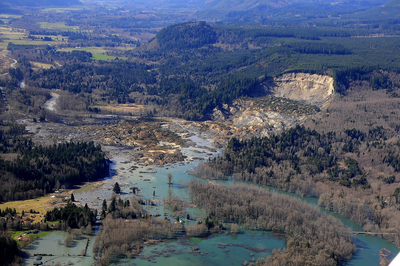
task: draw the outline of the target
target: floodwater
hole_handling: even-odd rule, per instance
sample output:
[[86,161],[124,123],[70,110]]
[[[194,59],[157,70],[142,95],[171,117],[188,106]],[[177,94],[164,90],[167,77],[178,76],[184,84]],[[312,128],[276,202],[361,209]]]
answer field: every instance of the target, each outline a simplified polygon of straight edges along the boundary
[[284,239],[273,236],[270,232],[249,232],[238,234],[224,234],[216,235],[206,238],[185,238],[178,240],[164,242],[156,245],[145,247],[140,257],[133,260],[126,259],[115,264],[118,265],[131,265],[133,264],[142,266],[155,264],[162,265],[175,265],[179,266],[190,265],[240,265],[247,260],[248,262],[255,261],[259,258],[264,258],[271,254],[271,250],[284,247]]
[[[74,192],[75,199],[83,204],[87,203],[92,208],[101,208],[102,200],[106,199],[108,204],[111,198],[113,185],[117,182],[121,185],[122,199],[129,199],[134,196],[130,191],[130,187],[138,187],[141,191],[135,196],[151,199],[155,202],[157,206],[143,206],[147,211],[153,214],[160,213],[162,219],[164,212],[172,220],[171,211],[164,209],[162,203],[165,198],[172,194],[184,199],[189,198],[185,183],[196,177],[185,173],[200,162],[196,158],[208,158],[220,154],[211,149],[210,140],[193,136],[189,138],[198,145],[194,147],[183,148],[182,153],[187,156],[187,161],[180,163],[161,167],[151,166],[141,166],[125,157],[123,152],[111,159],[114,161],[110,167],[110,177],[105,179],[96,189],[80,190]],[[187,238],[166,241],[150,246],[145,246],[140,256],[135,259],[123,259],[113,264],[117,265],[208,265],[241,265],[246,259],[249,263],[270,255],[272,250],[284,247],[284,239],[269,232],[255,231],[243,231],[239,234],[233,235],[222,233],[206,238]],[[50,261],[45,265],[54,265],[53,263],[61,262],[65,265],[91,265],[95,264],[92,250],[95,237],[90,237],[86,256],[82,257],[74,256],[80,254],[87,242],[86,238],[77,242],[74,248],[68,248],[58,244],[60,238],[62,243],[66,237],[66,233],[55,232],[31,244],[26,249],[30,254],[43,253],[51,253],[57,256],[43,258],[43,261]],[[374,236],[359,235],[354,239],[357,246],[357,252],[346,265],[359,266],[374,266],[379,264],[379,249],[384,247],[392,252],[393,257],[399,253],[400,249],[384,240]],[[330,213],[355,231],[362,231],[362,228],[349,220],[332,213]],[[186,210],[196,220],[204,220],[204,211],[191,208]],[[317,198],[301,198],[312,204],[317,204]],[[167,176],[170,172],[173,176],[173,184],[168,186]],[[26,265],[32,265],[34,257],[26,261]],[[290,193],[285,193],[296,197],[300,197]],[[64,256],[68,254],[73,256]]]
[[55,111],[55,107],[57,102],[57,100],[60,95],[56,93],[52,92],[51,95],[52,96],[49,100],[44,103],[44,105],[46,109],[51,111]]
[[[67,232],[56,231],[42,238],[41,238],[27,246],[24,251],[29,253],[32,256],[25,260],[25,265],[32,265],[36,258],[35,254],[46,254],[51,256],[43,256],[42,261],[44,265],[53,265],[56,263],[60,263],[62,265],[77,265],[88,266],[93,265],[94,261],[93,254],[94,236],[83,236],[82,239],[76,240],[73,243],[72,247],[68,247],[64,245],[64,241],[68,234]],[[88,243],[87,253],[83,256],[81,255],[85,253],[86,246]]]

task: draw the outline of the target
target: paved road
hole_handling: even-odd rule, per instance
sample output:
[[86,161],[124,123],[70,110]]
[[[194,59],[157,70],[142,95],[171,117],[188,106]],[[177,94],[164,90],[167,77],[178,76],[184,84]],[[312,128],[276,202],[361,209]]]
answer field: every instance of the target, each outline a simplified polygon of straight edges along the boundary
[[[17,60],[14,59],[7,56],[7,52],[5,52],[1,55],[5,58],[9,58],[7,59],[13,60],[13,63],[11,63],[10,67],[14,68],[15,70],[16,66],[14,66],[18,63]],[[8,71],[7,73],[1,74],[0,75],[1,76],[5,76],[9,74]]]
[[7,52],[5,52],[2,54],[3,56],[4,57],[14,61],[10,66],[11,67],[15,69],[16,67],[14,66],[18,63],[17,60],[14,59],[7,56]]

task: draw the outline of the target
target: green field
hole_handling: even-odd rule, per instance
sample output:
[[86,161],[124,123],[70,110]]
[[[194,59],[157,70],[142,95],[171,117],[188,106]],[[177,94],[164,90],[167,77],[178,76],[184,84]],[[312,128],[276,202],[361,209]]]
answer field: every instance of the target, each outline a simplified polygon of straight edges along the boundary
[[[44,41],[40,39],[36,40],[26,39],[27,37],[25,30],[19,29],[11,31],[10,28],[6,27],[0,27],[0,38],[4,38],[3,42],[0,42],[0,49],[4,49],[7,48],[9,42],[11,42],[15,44],[26,45],[43,45],[50,44],[50,45],[59,43],[63,42],[61,38],[64,38],[64,43],[67,39],[67,38],[60,35],[58,36],[46,36],[51,37],[55,40],[53,41]],[[44,35],[38,36],[36,37],[47,37]],[[59,40],[56,39],[56,37],[59,37]]]
[[[15,44],[24,45],[47,45],[47,44],[51,45],[60,43],[61,42],[50,41],[46,41],[38,40],[32,41],[30,38],[29,40],[25,39],[20,39],[22,40],[6,40],[3,42],[7,44],[6,46],[7,48],[8,43],[11,42]],[[1,46],[1,42],[0,44]]]
[[[26,242],[22,241],[18,241],[18,238],[26,232],[28,230],[24,230],[22,231],[10,231],[11,236],[15,241],[16,239],[19,248],[23,248],[25,247],[37,239],[45,236],[53,232],[54,231],[43,231],[37,234],[27,234],[23,237],[30,238],[30,241]],[[32,236],[32,238],[29,237]]]
[[[102,54],[92,53],[92,59],[99,60],[113,60],[117,58],[117,57],[113,56],[110,56]],[[118,57],[120,59],[125,60],[128,58],[124,57]]]
[[50,23],[46,22],[38,22],[38,23],[40,26],[40,28],[50,29],[67,30],[79,30],[79,28],[78,26],[74,27],[75,26],[68,26],[63,22]]
[[30,61],[30,62],[34,67],[38,68],[47,69],[51,69],[49,68],[54,67],[54,65],[50,64],[48,64],[37,62]]
[[70,48],[60,49],[57,51],[70,52],[75,50],[78,51],[84,51],[92,53],[96,53],[100,54],[105,53],[108,51],[104,48],[106,47],[81,47],[79,48]]
[[20,18],[23,16],[21,15],[4,14],[0,14],[0,17],[11,18]]
[[[75,50],[78,51],[84,51],[92,53],[92,59],[99,60],[112,60],[116,59],[116,56],[110,56],[105,54],[108,50],[104,47],[83,47],[79,48],[72,48],[60,49],[57,51],[70,52]],[[125,60],[128,58],[124,57],[117,57],[120,59]]]

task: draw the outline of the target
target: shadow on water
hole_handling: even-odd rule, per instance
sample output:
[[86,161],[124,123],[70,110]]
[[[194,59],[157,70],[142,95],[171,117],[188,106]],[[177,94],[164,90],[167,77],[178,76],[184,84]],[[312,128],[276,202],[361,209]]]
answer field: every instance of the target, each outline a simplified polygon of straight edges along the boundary
[[40,241],[35,241],[33,242],[24,248],[26,250],[32,251],[37,250],[40,244]]

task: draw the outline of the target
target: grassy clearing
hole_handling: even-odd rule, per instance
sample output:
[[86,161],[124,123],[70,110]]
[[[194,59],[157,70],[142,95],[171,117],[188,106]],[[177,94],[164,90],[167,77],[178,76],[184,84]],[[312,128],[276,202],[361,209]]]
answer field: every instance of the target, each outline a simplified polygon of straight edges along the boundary
[[125,51],[128,51],[136,49],[136,47],[127,46],[129,47],[125,46],[123,47],[115,47],[114,49]]
[[19,40],[17,39],[26,37],[25,33],[13,32],[0,32],[3,35],[0,35],[2,39],[3,38],[7,38],[11,40]]
[[54,231],[43,231],[45,232],[40,232],[38,235],[39,238],[46,236],[53,232]]
[[73,193],[81,194],[81,193],[85,192],[89,192],[98,190],[105,182],[103,181],[100,181],[96,182],[86,183],[78,189],[73,191]]
[[[112,60],[116,59],[116,56],[109,56],[104,53],[108,53],[106,52],[111,51],[111,49],[109,50],[104,47],[82,47],[78,48],[70,48],[60,49],[57,51],[70,52],[75,50],[78,51],[84,51],[92,53],[92,59],[97,60]],[[124,57],[117,57],[122,60],[126,60],[128,58]],[[120,48],[124,49],[123,47]]]
[[21,15],[17,15],[9,14],[5,14],[1,13],[0,16],[0,17],[9,18],[20,18],[23,16]]
[[29,238],[30,240],[26,242],[24,241],[18,241],[19,237],[25,233],[26,231],[26,230],[24,231],[10,231],[11,237],[17,241],[18,248],[21,249],[25,247],[34,241],[42,237],[44,237],[52,233],[54,231],[43,231],[37,234],[27,234],[23,237]]
[[24,234],[26,230],[21,230],[23,231],[12,231],[8,232],[10,233],[12,238],[16,240],[20,237],[20,235]]
[[30,61],[31,64],[36,67],[44,69],[50,69],[51,67],[55,67],[55,66],[51,64],[47,64],[43,63]]
[[8,42],[0,42],[0,50],[3,50],[7,48],[8,44]]
[[[27,39],[27,33],[20,30],[21,31],[10,31],[10,29],[6,27],[0,27],[0,38],[4,38],[6,39],[2,41],[4,42],[0,42],[0,49],[4,49],[7,47],[9,42],[13,42],[14,44],[27,45],[45,45],[49,44],[52,45],[64,42],[68,39],[64,37],[64,41],[62,41],[63,36],[37,36],[40,37],[52,37],[53,41],[44,41],[40,39],[35,40]],[[56,37],[60,37],[57,41]]]
[[32,45],[53,45],[58,44],[61,42],[50,41],[34,40],[36,41],[29,40],[23,39],[25,40],[5,40],[4,43],[7,43],[7,46],[9,42],[11,42],[15,44]]
[[85,9],[82,7],[77,7],[75,8],[46,8],[42,11],[53,11],[61,13],[62,12],[73,11],[77,11]]
[[129,104],[120,104],[118,105],[113,105],[101,106],[97,106],[97,108],[110,112],[123,113],[137,113],[145,109],[143,105]]
[[8,202],[1,204],[0,205],[0,209],[4,210],[6,208],[16,209],[17,213],[21,214],[23,209],[25,211],[26,215],[27,215],[30,209],[40,212],[39,214],[34,214],[35,217],[33,217],[34,222],[37,222],[42,220],[47,210],[46,209],[48,205],[48,202],[52,199],[49,197],[39,197],[41,198],[32,199],[21,201],[16,201]]
[[61,30],[65,31],[80,32],[92,32],[88,30],[83,30],[78,27],[80,26],[68,26],[63,22],[50,23],[48,22],[38,22],[38,23],[40,26],[40,28],[49,29]]
[[38,22],[38,23],[40,26],[40,28],[52,29],[67,30],[79,30],[79,27],[77,26],[68,26],[63,22],[50,23],[48,22]]
[[79,48],[68,48],[60,49],[57,51],[70,52],[75,50],[78,51],[84,51],[94,53],[103,54],[101,53],[105,53],[108,51],[104,48],[106,47],[81,47]]

